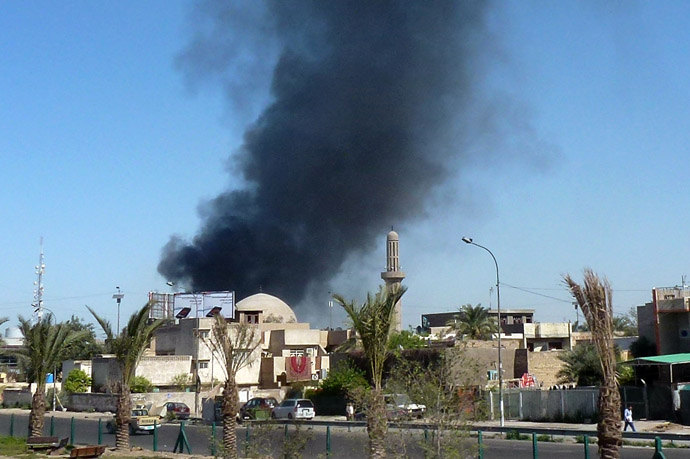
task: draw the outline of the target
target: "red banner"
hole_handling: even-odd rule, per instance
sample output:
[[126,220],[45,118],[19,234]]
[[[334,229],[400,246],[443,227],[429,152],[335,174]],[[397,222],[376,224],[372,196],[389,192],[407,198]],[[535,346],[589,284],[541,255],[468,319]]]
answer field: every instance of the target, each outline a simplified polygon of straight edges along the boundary
[[310,357],[306,356],[292,356],[286,358],[285,364],[286,370],[286,377],[287,381],[311,380],[311,364]]

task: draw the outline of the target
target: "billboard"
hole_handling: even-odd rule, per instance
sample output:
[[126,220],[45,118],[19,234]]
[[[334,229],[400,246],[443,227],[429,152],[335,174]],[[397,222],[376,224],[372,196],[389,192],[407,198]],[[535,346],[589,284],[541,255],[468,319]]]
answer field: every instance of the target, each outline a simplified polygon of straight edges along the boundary
[[234,309],[235,303],[234,292],[230,291],[218,291],[214,292],[184,293],[178,293],[174,295],[174,311],[176,313],[188,307],[194,317],[204,317],[215,308],[221,308],[219,313],[225,317],[234,317]]

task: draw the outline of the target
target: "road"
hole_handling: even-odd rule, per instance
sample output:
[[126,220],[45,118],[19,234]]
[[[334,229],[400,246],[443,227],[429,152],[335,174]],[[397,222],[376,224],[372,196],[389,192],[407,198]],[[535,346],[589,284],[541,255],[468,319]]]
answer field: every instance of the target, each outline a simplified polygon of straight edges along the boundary
[[[246,452],[247,426],[238,426],[237,433],[241,457],[253,450],[269,451],[273,457],[280,457],[284,447],[298,448],[303,445],[303,457],[325,457],[327,445],[326,428],[321,426],[289,426],[287,443],[284,425],[251,426],[248,443],[250,450]],[[344,459],[367,456],[367,436],[364,427],[345,428],[333,426],[330,430],[331,459]],[[486,435],[484,441],[484,459],[512,459],[533,457],[532,441],[494,439]],[[425,434],[421,431],[401,431],[393,429],[389,432],[390,442],[399,453],[411,458],[420,458],[424,457],[421,446]],[[585,457],[583,444],[548,442],[538,442],[538,455],[543,458],[576,459]],[[187,425],[185,429],[193,455],[211,455],[211,426]],[[98,420],[94,418],[87,419],[74,417],[75,444],[96,444],[98,440]],[[180,430],[179,424],[163,424],[160,428],[158,438],[158,450],[172,452]],[[653,449],[625,446],[621,457],[625,459],[647,459],[653,455]],[[63,416],[53,418],[55,435],[61,437],[70,437],[72,419]],[[28,414],[14,414],[14,436],[25,436],[28,428]],[[151,450],[153,446],[153,435],[137,434],[130,437],[131,445]],[[687,458],[689,454],[686,448],[665,448],[664,453],[668,459]],[[0,435],[9,435],[11,414],[0,410]],[[115,444],[114,435],[105,433],[105,423],[109,418],[102,417],[102,443],[111,446]],[[469,438],[462,443],[468,452],[468,457],[477,457],[470,452],[476,449],[477,438]],[[50,414],[46,418],[45,435],[49,434],[50,424]],[[590,457],[597,457],[596,446],[590,446]],[[220,439],[223,431],[219,426],[216,430],[216,438]]]

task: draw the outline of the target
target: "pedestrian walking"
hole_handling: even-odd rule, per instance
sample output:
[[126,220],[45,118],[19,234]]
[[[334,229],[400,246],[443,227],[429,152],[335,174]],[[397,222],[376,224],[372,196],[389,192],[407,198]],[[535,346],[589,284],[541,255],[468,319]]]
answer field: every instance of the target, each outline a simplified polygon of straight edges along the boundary
[[624,410],[624,423],[625,421],[624,431],[626,431],[628,427],[629,426],[630,426],[632,431],[636,433],[636,430],[633,421],[632,406],[630,406]]
[[346,417],[348,421],[353,421],[354,419],[354,407],[352,403],[348,403],[346,406]]

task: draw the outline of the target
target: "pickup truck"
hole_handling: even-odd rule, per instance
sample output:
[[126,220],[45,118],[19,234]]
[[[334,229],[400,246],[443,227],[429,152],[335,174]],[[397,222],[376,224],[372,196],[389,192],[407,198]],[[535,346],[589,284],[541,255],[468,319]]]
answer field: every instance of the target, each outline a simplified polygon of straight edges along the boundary
[[[160,424],[158,416],[150,416],[148,412],[145,408],[138,408],[132,409],[129,424],[129,433],[132,435],[138,432],[147,432],[152,434],[156,423]],[[112,420],[108,421],[106,428],[109,433],[115,433],[116,429],[116,421],[114,417]]]

